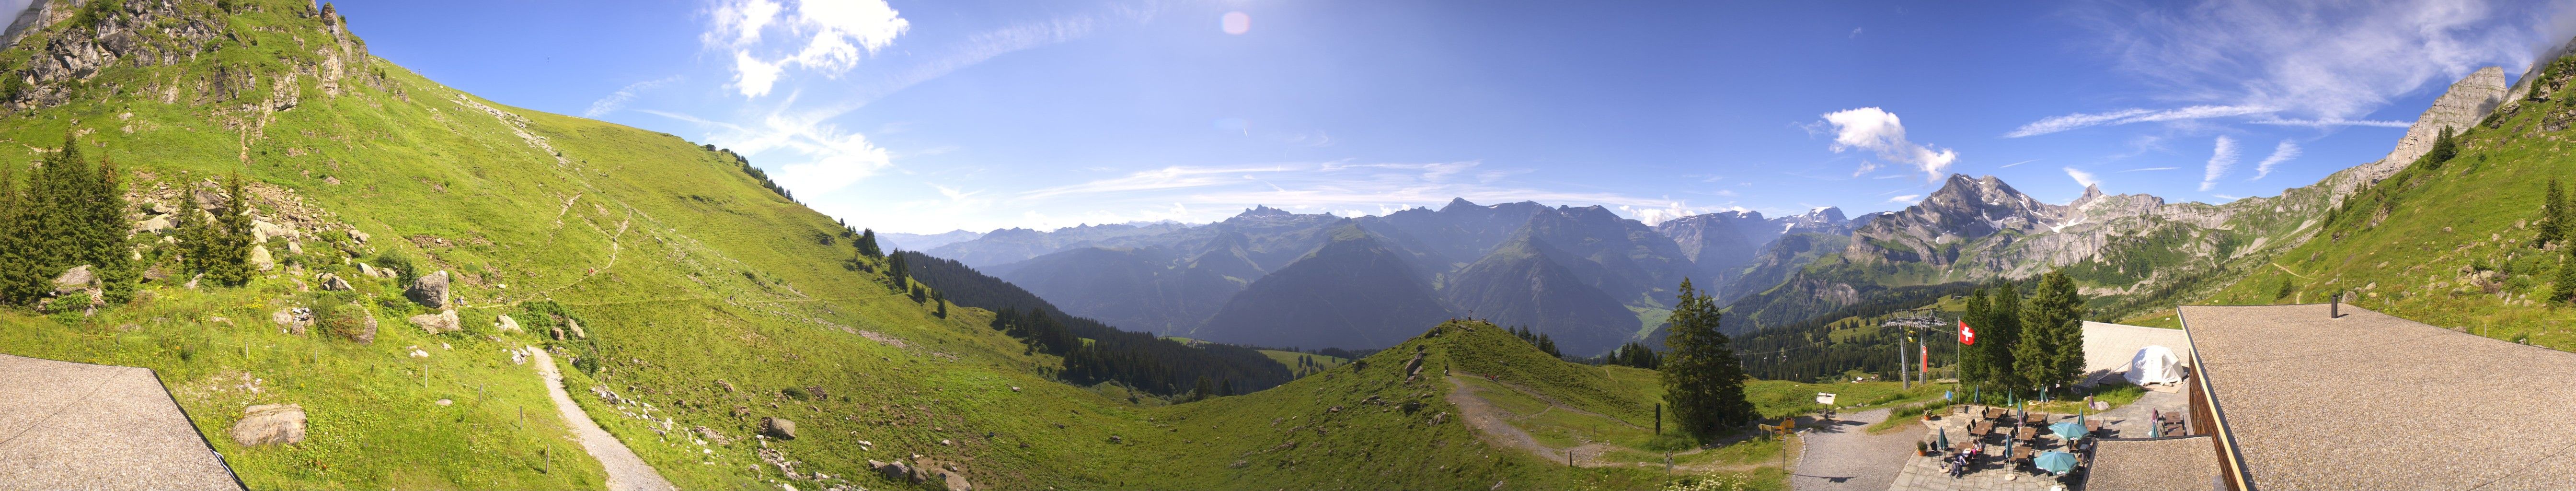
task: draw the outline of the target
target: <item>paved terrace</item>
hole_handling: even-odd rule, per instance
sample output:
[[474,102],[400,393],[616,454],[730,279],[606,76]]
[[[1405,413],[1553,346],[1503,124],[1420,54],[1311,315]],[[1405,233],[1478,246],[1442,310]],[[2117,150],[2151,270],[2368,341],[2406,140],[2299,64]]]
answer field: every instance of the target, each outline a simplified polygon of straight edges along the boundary
[[2095,442],[2094,466],[2086,479],[2085,488],[2109,491],[2205,491],[2217,489],[2219,473],[2211,436],[2201,435],[2148,440],[2099,440]]
[[0,490],[92,490],[137,489],[237,490],[241,489],[149,369],[62,362],[0,354]]
[[2180,309],[2226,432],[2236,443],[2255,490],[2506,489],[2576,489],[2576,376],[2576,354],[2516,344],[2430,326],[2344,304],[2341,318],[2329,319],[2327,305],[2185,306]]

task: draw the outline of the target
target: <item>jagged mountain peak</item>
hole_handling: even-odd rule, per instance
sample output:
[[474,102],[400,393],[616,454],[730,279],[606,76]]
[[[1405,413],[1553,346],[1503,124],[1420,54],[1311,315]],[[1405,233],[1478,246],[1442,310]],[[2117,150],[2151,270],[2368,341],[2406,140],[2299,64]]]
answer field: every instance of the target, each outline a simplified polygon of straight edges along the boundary
[[1235,216],[1238,217],[1254,217],[1277,216],[1289,216],[1295,214],[1285,210],[1269,207],[1265,205],[1256,205],[1256,207],[1247,210]]

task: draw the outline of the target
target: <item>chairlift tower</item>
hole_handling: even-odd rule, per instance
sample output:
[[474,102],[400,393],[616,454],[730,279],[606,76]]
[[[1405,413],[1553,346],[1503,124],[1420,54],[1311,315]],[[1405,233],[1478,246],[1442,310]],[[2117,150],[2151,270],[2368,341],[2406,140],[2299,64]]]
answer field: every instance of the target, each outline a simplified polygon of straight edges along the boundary
[[1910,357],[1913,346],[1920,344],[1915,338],[1918,330],[1949,332],[1943,326],[1937,312],[1930,307],[1925,307],[1896,312],[1888,319],[1882,322],[1882,327],[1896,327],[1904,329],[1904,337],[1899,339],[1899,375],[1901,387],[1909,390],[1917,378],[1928,385],[1928,374],[1916,374],[1911,379],[1907,374],[1913,371]]

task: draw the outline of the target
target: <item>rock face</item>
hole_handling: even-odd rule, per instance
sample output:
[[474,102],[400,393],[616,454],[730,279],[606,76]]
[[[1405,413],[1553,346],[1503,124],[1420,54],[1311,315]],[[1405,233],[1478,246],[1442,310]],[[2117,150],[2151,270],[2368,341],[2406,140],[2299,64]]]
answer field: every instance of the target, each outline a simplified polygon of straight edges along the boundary
[[1850,233],[1853,224],[1837,207],[1821,207],[1800,215],[1768,218],[1756,211],[1730,211],[1689,216],[1664,221],[1654,226],[1656,230],[1670,237],[1700,272],[1694,276],[1705,290],[1736,279],[1749,264],[1788,234],[1815,233],[1842,235]]
[[421,275],[415,279],[413,284],[406,292],[406,296],[412,300],[430,308],[439,309],[447,308],[450,298],[450,281],[449,274],[445,271],[439,271],[433,274]]
[[362,344],[371,344],[375,338],[380,324],[363,302],[353,302],[344,308],[350,315],[354,316],[350,328],[343,332],[337,333],[350,340]]
[[1919,204],[1877,219],[1856,231],[1844,257],[1855,262],[1923,262],[1938,266],[1953,264],[1960,256],[1957,244],[2007,231],[2026,233],[2050,229],[2064,214],[2066,206],[2043,203],[2022,193],[1992,176],[1976,179],[1963,174],[1954,174],[1943,187]]
[[783,418],[771,417],[763,417],[759,423],[759,432],[770,437],[785,440],[791,440],[796,438],[794,422]]
[[2363,166],[2361,176],[2372,182],[2389,177],[2430,151],[2442,128],[2450,128],[2455,132],[2467,131],[2506,100],[2508,88],[2501,67],[2489,66],[2478,70],[2456,82],[2423,113],[2389,154],[2379,161]]
[[446,310],[436,314],[424,314],[412,316],[407,320],[412,324],[422,328],[430,334],[437,334],[461,330],[461,324],[457,315],[454,310]]
[[244,410],[244,417],[235,423],[228,435],[238,444],[244,446],[254,446],[270,444],[291,444],[301,442],[305,437],[306,414],[299,404],[273,404],[250,406]]

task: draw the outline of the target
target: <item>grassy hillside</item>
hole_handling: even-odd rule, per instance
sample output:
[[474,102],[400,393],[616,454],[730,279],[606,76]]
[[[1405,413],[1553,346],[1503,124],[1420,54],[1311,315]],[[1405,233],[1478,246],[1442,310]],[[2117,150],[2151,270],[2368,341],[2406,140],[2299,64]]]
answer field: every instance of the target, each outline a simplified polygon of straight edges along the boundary
[[2501,114],[2459,136],[2459,157],[2438,164],[2422,161],[2355,195],[2339,208],[2318,238],[2280,255],[2277,260],[2219,291],[2195,299],[2193,303],[2242,304],[2321,302],[2337,291],[2351,291],[2359,305],[2438,326],[2564,350],[2576,350],[2576,334],[2565,327],[2576,315],[2549,300],[2552,279],[2568,264],[2565,244],[2542,247],[2538,223],[2543,217],[2543,197],[2548,179],[2576,177],[2576,158],[2570,158],[2565,121],[2571,110],[2563,88],[2541,100],[2523,100],[2512,114]]
[[[223,3],[186,1],[148,12],[107,13],[102,24],[144,34],[147,46],[194,50],[170,63],[108,62],[90,78],[47,79],[9,93],[14,110],[0,120],[1,160],[32,161],[71,133],[87,154],[123,165],[137,209],[184,204],[202,180],[237,173],[251,181],[259,216],[297,231],[264,242],[278,263],[244,287],[190,286],[154,232],[136,235],[156,273],[134,302],[84,314],[0,311],[0,353],[156,368],[214,444],[253,488],[574,489],[602,487],[602,472],[556,419],[535,371],[508,354],[523,345],[555,349],[575,399],[601,424],[676,484],[688,489],[904,487],[867,471],[867,460],[923,459],[954,465],[977,486],[994,489],[1472,488],[1539,489],[1656,487],[1664,476],[1640,470],[1565,469],[1531,454],[1494,449],[1447,412],[1445,381],[1392,374],[1418,352],[1435,368],[1468,362],[1526,367],[1494,372],[1556,378],[1536,363],[1563,363],[1485,346],[1521,342],[1490,327],[1435,334],[1266,392],[1164,407],[1050,380],[1061,361],[991,328],[988,310],[921,303],[889,289],[881,259],[855,257],[842,225],[771,190],[731,155],[667,134],[513,108],[458,92],[363,53],[363,41],[336,34],[308,2],[239,0]],[[402,298],[400,280],[361,275],[358,264],[404,263],[417,273],[451,272],[463,330],[434,334],[404,323],[431,310]],[[246,448],[221,437],[248,404],[301,403],[311,420],[303,443]],[[272,312],[301,306],[376,322],[373,343],[354,342],[316,327],[299,335],[270,322]],[[0,64],[22,70],[46,58],[44,39],[97,37],[69,17],[0,54]],[[1529,378],[1517,383],[1611,407],[1632,406],[1640,395]],[[754,423],[766,416],[798,422],[795,440],[754,439]],[[205,25],[216,32],[193,42],[142,26]],[[579,322],[581,335],[555,340],[553,313]],[[354,291],[320,292],[318,273],[348,278]],[[498,315],[512,315],[528,332],[497,330]]]

